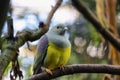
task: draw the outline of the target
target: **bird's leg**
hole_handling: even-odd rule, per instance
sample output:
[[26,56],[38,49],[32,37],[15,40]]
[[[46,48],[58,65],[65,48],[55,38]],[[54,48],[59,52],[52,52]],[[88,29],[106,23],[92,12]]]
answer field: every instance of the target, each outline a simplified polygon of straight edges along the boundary
[[61,65],[59,68],[62,70],[64,70],[65,66],[64,68],[64,65]]
[[53,74],[51,70],[47,68],[45,70],[48,74],[52,75]]

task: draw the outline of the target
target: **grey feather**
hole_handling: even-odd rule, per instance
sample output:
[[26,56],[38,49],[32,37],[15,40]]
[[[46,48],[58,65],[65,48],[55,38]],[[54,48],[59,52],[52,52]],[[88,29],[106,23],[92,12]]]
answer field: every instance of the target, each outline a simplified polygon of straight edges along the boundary
[[44,59],[45,58],[48,45],[48,39],[46,35],[45,35],[41,37],[37,47],[37,55],[36,55],[34,64],[33,71],[34,71],[33,74],[37,74],[41,72],[42,72],[41,66],[43,65]]

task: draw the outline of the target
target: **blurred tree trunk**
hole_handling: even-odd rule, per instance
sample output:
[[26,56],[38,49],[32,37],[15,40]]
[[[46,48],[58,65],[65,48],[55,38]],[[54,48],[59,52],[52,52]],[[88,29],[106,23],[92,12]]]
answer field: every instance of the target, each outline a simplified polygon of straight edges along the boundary
[[[106,14],[108,22],[111,26],[109,27],[111,27],[110,31],[114,34],[114,36],[118,37],[118,32],[116,18],[116,2],[118,1],[114,0],[106,0]],[[110,46],[109,57],[108,58],[110,59],[112,64],[115,65],[119,65],[120,63],[120,55],[119,51],[117,51],[110,43],[110,45],[109,48]],[[116,80],[120,80],[120,76],[113,76],[113,79]]]
[[[97,15],[99,19],[103,26],[104,26],[110,30],[113,35],[114,33],[114,36],[118,37],[118,32],[116,18],[116,0],[105,0],[105,5],[104,4],[104,0],[96,0],[96,7]],[[119,60],[120,56],[119,50],[118,52],[109,42],[110,46],[109,44],[109,50],[108,59],[110,60],[111,64],[115,65],[119,65],[120,63],[120,58]],[[120,76],[111,76],[113,77],[109,77],[109,79],[108,78],[104,79],[105,80],[107,79],[107,80],[112,80],[110,79],[115,80],[120,80]],[[106,13],[105,10],[105,6],[106,4]],[[105,12],[106,14],[106,19],[105,16]],[[103,38],[102,41],[104,41]]]
[[[116,0],[106,0],[106,14],[108,23],[112,26],[109,27],[111,27],[110,31],[115,35],[113,36],[117,36],[118,38],[118,32],[116,20]],[[110,47],[109,58],[111,60],[112,64],[119,65],[120,63],[119,56],[120,58],[119,51],[117,51],[110,43]]]
[[6,19],[7,12],[9,8],[9,4],[10,0],[0,0],[0,7],[1,5],[0,10],[0,37],[1,35],[3,26]]
[[[96,10],[97,16],[102,25],[106,28],[109,29],[109,25],[106,18],[105,13],[105,11],[104,0],[96,0]],[[103,51],[102,51],[104,55],[105,51],[105,47],[107,46],[107,40],[105,40],[100,34],[100,38],[103,44]]]

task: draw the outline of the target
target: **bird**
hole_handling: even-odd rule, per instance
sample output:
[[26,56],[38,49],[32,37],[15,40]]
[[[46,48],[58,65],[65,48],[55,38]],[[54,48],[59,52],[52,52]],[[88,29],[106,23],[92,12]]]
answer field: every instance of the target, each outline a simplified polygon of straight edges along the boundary
[[42,71],[42,66],[46,72],[52,75],[52,70],[57,69],[55,68],[59,68],[63,70],[65,65],[68,61],[70,57],[71,49],[71,44],[69,40],[65,35],[65,34],[68,29],[65,25],[61,24],[58,24],[53,27],[46,33],[41,37],[38,43],[36,56],[35,56],[34,60],[33,71],[33,75],[36,74],[41,73]]

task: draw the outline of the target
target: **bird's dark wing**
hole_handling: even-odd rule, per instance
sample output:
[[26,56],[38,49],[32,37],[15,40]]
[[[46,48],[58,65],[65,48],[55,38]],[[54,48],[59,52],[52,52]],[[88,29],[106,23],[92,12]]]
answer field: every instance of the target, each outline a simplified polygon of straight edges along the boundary
[[47,53],[48,43],[48,39],[46,35],[43,35],[40,39],[40,40],[37,47],[37,54],[36,55],[34,64],[33,69],[33,74],[37,74],[41,72],[42,72],[41,66],[43,65],[44,61],[44,59]]

